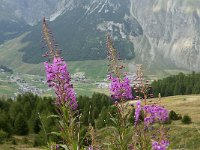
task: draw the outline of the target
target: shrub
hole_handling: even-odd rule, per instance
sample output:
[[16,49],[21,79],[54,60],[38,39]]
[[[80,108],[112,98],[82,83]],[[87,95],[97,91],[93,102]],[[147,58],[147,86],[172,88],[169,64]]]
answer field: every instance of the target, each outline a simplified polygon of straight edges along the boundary
[[17,143],[14,137],[12,140],[11,140],[13,145],[17,145]]
[[34,147],[43,146],[47,144],[47,141],[46,136],[44,132],[45,131],[40,131],[39,134],[38,133],[34,139],[33,147],[34,145]]
[[0,131],[0,143],[1,145],[4,141],[4,139],[5,141],[8,135],[5,131],[1,130]]
[[27,137],[24,137],[22,140],[23,144],[28,144],[29,141]]
[[178,118],[176,119],[181,120],[182,119],[182,115],[181,114],[177,114],[178,116]]
[[181,115],[176,113],[175,111],[171,110],[169,114],[169,119],[172,120],[178,120],[182,119],[182,116]]
[[182,119],[182,123],[185,124],[190,124],[191,122],[191,117],[187,115],[184,115]]

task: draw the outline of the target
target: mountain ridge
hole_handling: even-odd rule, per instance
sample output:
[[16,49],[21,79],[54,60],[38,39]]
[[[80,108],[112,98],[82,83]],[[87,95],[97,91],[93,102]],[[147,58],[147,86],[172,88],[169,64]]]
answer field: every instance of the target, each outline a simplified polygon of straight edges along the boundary
[[[124,16],[128,16],[129,12],[128,8],[129,0],[121,2],[120,0],[108,3],[99,3],[100,0],[95,1],[77,1],[77,4],[74,4],[74,8],[69,10],[64,14],[60,16],[54,21],[49,22],[49,25],[53,32],[55,37],[61,44],[60,46],[63,50],[63,54],[66,60],[72,61],[81,60],[91,60],[106,59],[106,45],[105,36],[107,32],[110,32],[113,36],[114,41],[116,46],[120,53],[122,59],[130,59],[134,58],[134,45],[127,39],[126,34],[132,32],[133,36],[136,36],[142,32],[130,28],[129,23],[134,21],[133,28],[140,28],[139,24],[134,20],[130,20],[128,17],[124,18]],[[37,63],[42,61],[42,58],[38,60],[38,56],[32,57],[29,52],[30,48],[35,53],[40,49],[39,42],[40,33],[41,29],[41,25],[37,25],[34,29],[26,38],[25,41],[31,41],[34,43],[22,50],[25,54],[23,56],[23,60],[28,63]],[[42,51],[40,51],[36,54],[42,55]],[[102,1],[105,2],[109,2],[106,0]],[[107,6],[104,8],[101,6]],[[108,10],[105,12],[106,8]],[[117,9],[118,11],[114,10]]]
[[[55,37],[63,50],[64,57],[67,61],[88,60],[100,60],[106,58],[106,45],[105,36],[107,32],[110,32],[113,38],[115,46],[119,51],[122,58],[130,60],[130,66],[139,63],[144,64],[147,69],[154,69],[155,67],[159,69],[174,69],[178,68],[190,70],[200,70],[200,55],[199,51],[200,45],[200,8],[199,10],[200,2],[197,0],[153,0],[149,1],[143,0],[126,0],[122,2],[119,0],[63,0],[56,3],[52,0],[54,7],[51,5],[45,10],[42,12],[46,12],[52,7],[54,8],[46,15],[49,20],[49,25],[53,32]],[[41,19],[37,19],[37,25],[28,28],[26,29],[30,32],[23,38],[22,43],[30,43],[18,51],[23,52],[23,62],[32,64],[32,63],[36,64],[45,60],[40,56],[46,51],[40,50],[42,46],[40,42],[41,22],[38,22],[43,18],[39,15]],[[3,41],[18,37],[22,32],[20,31],[16,36],[6,37]],[[45,0],[39,0],[45,3]]]

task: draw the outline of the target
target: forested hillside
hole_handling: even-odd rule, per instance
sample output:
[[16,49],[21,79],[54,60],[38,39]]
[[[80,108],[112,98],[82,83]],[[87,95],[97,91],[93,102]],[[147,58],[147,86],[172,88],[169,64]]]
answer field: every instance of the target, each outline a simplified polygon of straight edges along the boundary
[[[58,140],[57,136],[49,134],[46,140],[44,130],[45,129],[47,133],[49,133],[56,130],[57,124],[55,123],[57,119],[48,116],[57,114],[56,108],[55,106],[54,99],[50,97],[45,97],[43,98],[36,95],[30,94],[32,93],[28,93],[23,95],[18,95],[16,99],[12,100],[13,99],[7,99],[1,98],[0,101],[0,141],[1,144],[5,138],[8,139],[12,137],[12,135],[23,135],[36,134],[33,147],[34,146],[46,145],[48,140],[56,141]],[[82,139],[85,136],[86,128],[90,125],[96,126],[96,128],[100,129],[110,124],[109,113],[114,111],[112,108],[112,100],[107,96],[103,94],[94,93],[92,97],[90,98],[86,96],[78,96],[77,100],[79,104],[79,113],[82,114],[80,120],[82,128],[81,129]]]
[[186,74],[180,73],[177,75],[170,76],[166,78],[155,81],[152,84],[153,89],[154,93],[154,96],[158,96],[159,93],[161,93],[161,96],[166,96],[183,95],[196,94],[200,94],[200,73],[191,72],[193,73],[191,74]]

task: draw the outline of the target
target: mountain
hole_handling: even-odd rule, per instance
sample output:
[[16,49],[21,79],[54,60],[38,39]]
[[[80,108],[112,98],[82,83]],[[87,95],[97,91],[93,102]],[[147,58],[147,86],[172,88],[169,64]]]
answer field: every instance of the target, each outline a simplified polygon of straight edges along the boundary
[[26,24],[26,23],[19,21],[18,22],[13,20],[0,20],[0,44],[3,44],[5,41],[16,38],[17,37],[24,33],[24,32],[29,31],[29,27],[30,29],[29,25]]
[[44,16],[49,16],[53,14],[56,10],[58,6],[57,0],[36,0],[38,1],[32,0],[5,0],[1,0],[0,3],[0,44],[1,44],[6,41],[17,37],[23,33],[28,31],[29,29],[30,31],[30,25],[32,25],[37,24],[40,19]]
[[[130,59],[134,58],[134,47],[132,43],[128,40],[128,35],[137,36],[142,34],[142,30],[139,24],[136,19],[130,17],[130,1],[128,0],[120,1],[122,0],[79,0],[75,1],[69,5],[66,5],[65,10],[62,14],[53,21],[48,23],[53,32],[55,37],[60,44],[61,49],[63,49],[63,54],[66,60],[70,61],[83,60],[91,60],[106,59],[106,33],[109,32],[111,33],[115,41],[115,45],[119,50],[122,59]],[[31,41],[30,45],[22,50],[24,53],[23,58],[24,62],[31,63],[37,63],[41,62],[43,58],[40,57],[44,51],[41,51],[40,35],[41,31],[41,22],[39,25],[33,28],[33,30],[24,40],[24,42]]]
[[[17,20],[33,26],[23,27],[25,34],[20,37],[24,37],[19,41],[24,45],[18,51],[24,63],[36,64],[45,60],[40,56],[46,51],[41,50],[42,44],[40,43],[41,37],[41,20],[44,15],[49,19],[48,23],[53,33],[55,38],[63,51],[64,58],[68,61],[98,60],[106,58],[105,36],[107,32],[111,33],[114,40],[115,47],[119,50],[122,59],[128,59],[130,63],[130,67],[137,63],[145,64],[145,67],[149,69],[174,69],[178,68],[190,70],[200,70],[200,55],[199,51],[200,45],[200,1],[196,0],[110,0],[62,0],[58,1],[54,0],[40,0],[36,1],[16,0],[15,2],[8,0],[2,0],[0,4],[5,4],[5,8],[16,8],[17,11],[8,13],[7,9],[2,9],[0,5],[0,12],[4,12],[4,15],[0,15],[0,21],[4,19],[6,15],[11,20]],[[16,41],[13,39],[9,44]]]
[[200,0],[147,0],[132,0],[133,5],[132,10],[134,19],[136,17],[142,28],[144,34],[138,38],[132,40],[138,45],[135,49],[138,56],[143,56],[139,58],[141,58],[141,62],[146,61],[152,66],[158,62],[160,66],[165,65],[178,68],[182,68],[192,70],[200,70],[200,55],[199,51],[200,47]]

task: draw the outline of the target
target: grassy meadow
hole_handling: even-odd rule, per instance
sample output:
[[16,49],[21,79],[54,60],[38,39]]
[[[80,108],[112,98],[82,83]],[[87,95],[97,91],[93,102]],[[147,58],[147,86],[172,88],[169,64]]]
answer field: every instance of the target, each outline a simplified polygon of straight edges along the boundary
[[177,121],[173,121],[171,125],[169,125],[171,129],[170,131],[171,139],[171,149],[193,150],[200,150],[200,95],[188,95],[184,96],[180,95],[181,96],[175,96],[163,98],[161,100],[161,105],[164,105],[167,109],[172,110],[173,110],[177,113],[182,115],[189,115],[192,119],[192,123],[188,125],[186,125],[182,124],[181,120]]

